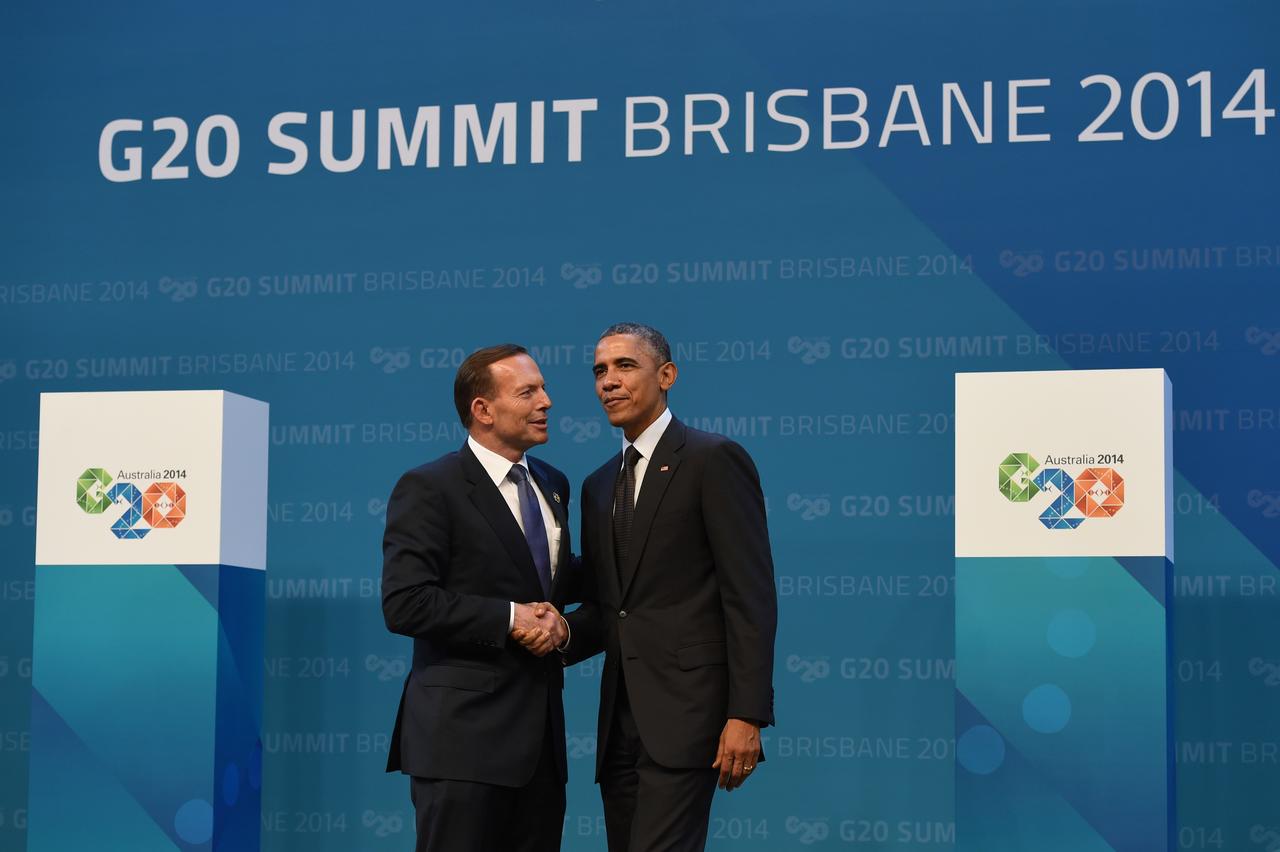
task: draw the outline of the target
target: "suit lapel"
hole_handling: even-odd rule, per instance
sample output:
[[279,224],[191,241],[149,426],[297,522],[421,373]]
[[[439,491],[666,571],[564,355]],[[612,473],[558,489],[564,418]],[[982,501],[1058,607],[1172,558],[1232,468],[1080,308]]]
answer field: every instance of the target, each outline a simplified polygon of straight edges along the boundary
[[547,475],[542,463],[532,458],[526,457],[532,477],[543,496],[547,500],[557,524],[562,530],[566,527],[567,509],[563,502],[564,496],[554,489]]
[[531,589],[537,590],[537,596],[541,596],[541,584],[532,560],[528,544],[509,506],[483,467],[468,446],[464,444],[460,454],[467,479],[471,484],[470,499],[482,515],[506,550]]
[[[613,517],[613,495],[616,478],[622,463],[622,455],[619,451],[595,476],[597,478],[596,487],[592,489],[593,509],[601,539],[601,557],[605,564],[605,570],[597,574],[607,577],[608,587],[615,590],[618,586],[618,572],[614,552]],[[613,600],[621,601],[621,594]],[[584,488],[584,500],[586,496]]]
[[624,599],[635,577],[657,509],[680,462],[678,454],[684,443],[685,431],[683,424],[673,419],[656,446],[652,458],[648,460],[634,513],[630,548],[620,575],[621,595]]

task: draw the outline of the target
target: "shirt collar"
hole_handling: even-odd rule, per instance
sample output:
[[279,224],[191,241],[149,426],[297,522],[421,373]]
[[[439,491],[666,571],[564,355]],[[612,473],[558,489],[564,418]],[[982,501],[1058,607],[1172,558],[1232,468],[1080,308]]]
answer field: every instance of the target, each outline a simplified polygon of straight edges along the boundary
[[[483,446],[469,435],[467,441],[468,445],[496,486],[500,485],[507,477],[511,470],[513,463],[502,456]],[[527,457],[522,455],[521,459],[516,463],[526,468],[528,473]]]
[[666,408],[659,417],[640,434],[634,442],[627,441],[624,435],[623,451],[624,457],[627,448],[634,445],[644,459],[651,459],[659,441],[673,418],[670,408]]

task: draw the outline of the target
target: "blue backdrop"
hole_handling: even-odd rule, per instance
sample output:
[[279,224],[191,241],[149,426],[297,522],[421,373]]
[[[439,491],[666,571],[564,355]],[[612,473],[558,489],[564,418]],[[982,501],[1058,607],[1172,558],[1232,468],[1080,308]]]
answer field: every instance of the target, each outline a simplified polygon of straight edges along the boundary
[[[465,437],[449,404],[453,369],[470,349],[509,338],[530,345],[550,383],[555,431],[541,455],[578,481],[619,446],[591,394],[590,352],[599,330],[622,318],[653,323],[672,339],[681,371],[671,408],[690,424],[733,435],[756,456],[768,500],[778,582],[777,728],[767,731],[768,766],[743,791],[716,799],[710,848],[949,849],[954,839],[952,468],[954,371],[1160,366],[1173,377],[1177,482],[1176,646],[1179,843],[1183,849],[1280,850],[1280,641],[1277,637],[1280,489],[1276,459],[1280,317],[1275,39],[1280,7],[1252,3],[906,2],[569,2],[557,4],[227,4],[201,9],[158,4],[17,3],[0,12],[5,183],[0,271],[0,847],[22,849],[25,827],[39,391],[224,388],[272,403],[263,842],[270,851],[408,849],[413,828],[406,781],[381,773],[410,643],[384,631],[377,599],[384,501],[399,472],[457,447]],[[570,671],[566,693],[571,771],[565,849],[602,849],[603,823],[592,776],[599,659]],[[419,107],[428,107],[417,151],[406,153]],[[1047,417],[1105,418],[1105,411],[1043,412]]]

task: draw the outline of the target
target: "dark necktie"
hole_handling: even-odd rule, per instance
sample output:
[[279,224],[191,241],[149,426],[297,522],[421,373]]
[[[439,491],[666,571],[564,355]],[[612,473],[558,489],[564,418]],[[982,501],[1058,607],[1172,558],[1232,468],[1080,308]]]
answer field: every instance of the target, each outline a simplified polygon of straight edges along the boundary
[[618,474],[615,482],[614,497],[614,513],[613,518],[615,563],[620,577],[630,544],[634,513],[636,479],[635,478],[635,465],[642,456],[633,445],[626,450],[625,462]]
[[551,582],[549,547],[547,535],[540,504],[524,467],[516,463],[507,476],[517,487],[523,529],[540,582],[544,596],[549,597]]

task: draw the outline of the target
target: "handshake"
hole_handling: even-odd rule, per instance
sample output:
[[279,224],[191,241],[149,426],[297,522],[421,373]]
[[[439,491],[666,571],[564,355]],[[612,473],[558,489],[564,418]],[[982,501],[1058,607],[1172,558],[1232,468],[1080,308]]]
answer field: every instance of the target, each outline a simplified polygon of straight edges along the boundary
[[567,623],[553,605],[547,602],[516,604],[514,620],[510,635],[535,656],[542,657],[554,650],[564,648],[568,642],[569,634]]

